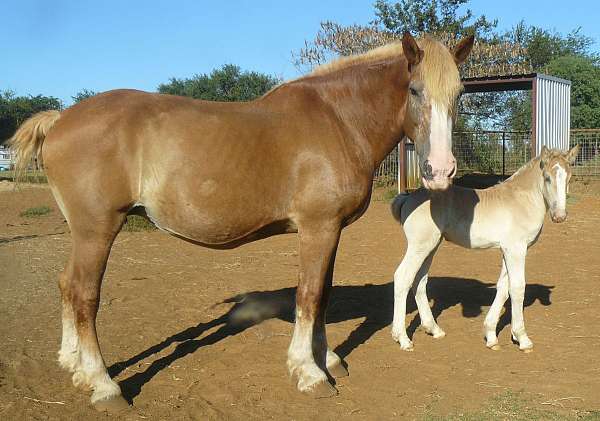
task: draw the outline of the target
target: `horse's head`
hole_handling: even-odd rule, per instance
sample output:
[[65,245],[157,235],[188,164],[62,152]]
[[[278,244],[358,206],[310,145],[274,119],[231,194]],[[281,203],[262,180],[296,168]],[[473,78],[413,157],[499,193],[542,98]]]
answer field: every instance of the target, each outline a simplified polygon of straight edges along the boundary
[[540,156],[540,166],[542,170],[543,182],[542,192],[547,206],[549,210],[552,221],[557,223],[564,222],[567,216],[566,204],[569,182],[572,174],[571,167],[575,160],[579,152],[580,146],[576,145],[569,151],[565,153],[543,147]]
[[472,49],[474,37],[469,36],[459,42],[452,51],[434,39],[426,37],[417,42],[409,33],[405,33],[402,41],[403,51],[408,63],[409,73],[408,97],[404,122],[404,133],[414,142],[419,159],[423,185],[430,190],[444,190],[449,186],[456,172],[456,161],[452,152],[452,134],[453,118],[456,113],[456,103],[462,87],[457,66],[464,61]]

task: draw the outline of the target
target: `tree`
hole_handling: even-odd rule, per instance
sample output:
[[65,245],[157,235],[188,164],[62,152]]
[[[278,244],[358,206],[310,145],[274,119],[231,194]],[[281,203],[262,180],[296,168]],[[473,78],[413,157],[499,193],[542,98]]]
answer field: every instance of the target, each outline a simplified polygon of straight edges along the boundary
[[372,23],[390,32],[400,35],[406,31],[421,33],[450,34],[455,37],[460,37],[477,32],[479,38],[483,38],[490,34],[497,25],[497,20],[490,21],[483,15],[475,17],[469,8],[463,14],[459,14],[459,9],[462,5],[467,4],[470,0],[402,0],[391,4],[388,0],[377,0],[374,5],[377,19]]
[[532,26],[528,26],[523,20],[509,31],[501,36],[506,41],[523,45],[525,57],[534,71],[540,71],[550,62],[558,57],[567,56],[576,56],[587,57],[594,60],[598,59],[597,55],[590,50],[594,42],[592,38],[586,36],[581,33],[581,28],[577,28],[565,35],[553,30],[548,30],[540,27]]
[[546,73],[570,80],[572,81],[571,92],[571,128],[600,128],[600,66],[594,62],[591,58],[579,56],[563,56],[553,60],[544,68]]
[[86,89],[83,89],[76,94],[77,95],[70,97],[73,99],[74,103],[77,103],[81,101],[94,96],[98,94],[98,92]]
[[54,109],[55,110],[61,110],[63,107],[62,103],[58,98],[39,95],[35,96],[17,96],[10,90],[0,92],[0,143],[3,143],[11,137],[22,122],[37,112]]
[[256,72],[241,71],[240,67],[231,64],[227,64],[218,69],[213,70],[210,75],[204,74],[196,75],[191,78],[182,79],[174,78],[170,79],[169,83],[159,85],[158,90],[160,93],[194,97],[192,98],[216,101],[246,101],[254,99],[264,94],[281,81],[278,78]]

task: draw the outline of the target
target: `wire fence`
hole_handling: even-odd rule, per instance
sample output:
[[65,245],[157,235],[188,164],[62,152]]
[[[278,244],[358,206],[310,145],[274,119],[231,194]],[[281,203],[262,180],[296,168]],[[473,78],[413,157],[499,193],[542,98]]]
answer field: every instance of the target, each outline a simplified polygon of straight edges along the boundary
[[[454,132],[453,137],[453,154],[457,158],[458,174],[476,173],[500,175],[510,175],[531,159],[531,131],[480,131],[478,132]],[[570,134],[570,142],[571,146],[578,144],[582,147],[573,168],[574,175],[582,177],[600,178],[600,129],[571,129]],[[398,175],[398,147],[396,147],[382,163],[375,173],[375,182],[380,185],[389,185],[397,181]]]

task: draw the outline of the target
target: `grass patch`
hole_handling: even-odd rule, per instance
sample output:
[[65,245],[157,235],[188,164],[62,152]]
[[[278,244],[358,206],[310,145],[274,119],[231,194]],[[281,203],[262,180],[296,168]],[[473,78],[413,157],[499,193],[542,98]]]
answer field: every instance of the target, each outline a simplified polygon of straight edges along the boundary
[[[19,182],[26,183],[36,183],[40,184],[43,183],[47,183],[47,178],[43,170],[31,170],[25,172],[20,179]],[[15,182],[15,171],[2,171],[0,174],[0,181],[5,180],[11,181]]]
[[51,208],[45,205],[42,206],[29,208],[22,212],[20,214],[21,217],[26,217],[30,218],[34,217],[38,217],[46,215],[52,212]]
[[[600,411],[572,411],[560,413],[551,406],[544,407],[540,407],[538,403],[529,401],[524,397],[522,393],[508,390],[493,397],[486,402],[481,409],[475,410],[472,412],[464,412],[442,416],[435,415],[428,413],[421,419],[425,421],[486,421],[499,420],[522,421],[538,420],[549,421],[559,420],[596,421],[600,420]],[[428,412],[432,409],[428,408]]]
[[133,232],[152,231],[157,229],[156,226],[147,219],[141,216],[135,215],[128,215],[126,222],[123,227],[122,231]]
[[579,196],[571,194],[567,194],[567,204],[572,204],[576,203],[580,200]]

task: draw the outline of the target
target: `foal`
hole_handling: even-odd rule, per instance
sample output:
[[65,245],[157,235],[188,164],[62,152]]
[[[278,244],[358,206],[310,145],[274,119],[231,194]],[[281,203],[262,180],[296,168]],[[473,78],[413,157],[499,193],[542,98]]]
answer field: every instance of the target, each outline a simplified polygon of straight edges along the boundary
[[510,295],[512,307],[511,331],[514,340],[518,341],[520,349],[527,352],[532,350],[533,344],[526,334],[523,317],[523,304],[525,288],[525,259],[528,248],[536,242],[541,232],[547,209],[553,222],[563,222],[566,218],[566,196],[571,173],[571,166],[580,150],[578,145],[566,153],[544,147],[540,155],[523,166],[512,176],[504,182],[485,190],[471,189],[454,186],[445,191],[431,194],[422,189],[410,195],[398,195],[392,205],[392,213],[397,220],[402,223],[408,244],[406,253],[394,276],[394,313],[392,331],[392,338],[400,343],[402,349],[410,352],[414,347],[406,332],[405,321],[407,294],[412,285],[421,322],[426,332],[438,339],[446,335],[436,323],[430,309],[426,291],[429,269],[442,237],[455,244],[471,249],[500,248],[503,254],[502,268],[497,285],[497,293],[484,322],[486,346],[495,350],[499,349],[496,330],[502,307]]

